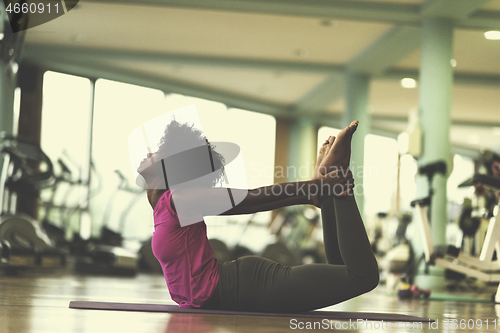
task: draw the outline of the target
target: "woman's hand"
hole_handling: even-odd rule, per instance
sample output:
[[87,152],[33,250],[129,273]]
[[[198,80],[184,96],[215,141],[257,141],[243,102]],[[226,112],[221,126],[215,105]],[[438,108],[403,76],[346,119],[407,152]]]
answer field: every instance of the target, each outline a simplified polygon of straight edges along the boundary
[[349,196],[353,195],[352,189],[354,186],[354,181],[352,173],[350,170],[343,170],[339,169],[328,173],[325,176],[321,175],[310,181],[315,186],[310,186],[308,194],[310,197],[310,202],[317,207],[320,208],[323,202],[330,197],[336,197]]

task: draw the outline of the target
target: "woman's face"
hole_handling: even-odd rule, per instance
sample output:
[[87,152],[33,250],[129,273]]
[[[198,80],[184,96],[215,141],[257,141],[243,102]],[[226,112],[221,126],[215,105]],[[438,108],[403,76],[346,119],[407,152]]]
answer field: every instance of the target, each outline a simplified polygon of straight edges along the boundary
[[137,171],[144,180],[148,189],[154,189],[165,188],[165,181],[163,175],[161,171],[161,167],[158,162],[159,158],[157,152],[153,153],[149,153],[146,158],[141,161]]
[[154,164],[156,160],[157,152],[153,153],[148,153],[146,158],[145,158],[141,161],[139,166],[137,170],[137,171],[140,175],[145,169]]
[[[188,186],[205,187],[212,187],[215,175],[211,172],[210,161],[203,162],[197,157],[199,150],[203,148],[201,145],[200,147],[188,151],[192,154],[185,156],[174,155],[175,161],[182,163],[171,163],[173,160],[166,159],[163,168],[167,168],[167,171],[170,183],[179,187],[184,185]],[[160,164],[160,157],[156,151],[155,153],[148,153],[146,158],[141,161],[137,171],[145,180],[148,187],[165,186],[164,170]],[[186,167],[183,167],[183,163],[188,164]],[[205,153],[201,157],[206,158]],[[193,164],[199,166],[193,168]],[[197,161],[195,164],[193,161]]]

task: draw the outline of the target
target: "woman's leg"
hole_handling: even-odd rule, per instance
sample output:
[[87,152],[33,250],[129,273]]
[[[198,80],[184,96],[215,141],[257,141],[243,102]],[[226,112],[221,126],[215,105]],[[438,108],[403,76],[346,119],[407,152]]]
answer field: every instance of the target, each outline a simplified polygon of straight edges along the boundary
[[[269,260],[257,257],[246,257],[238,259],[238,310],[257,311],[288,312],[307,311],[339,303],[372,290],[378,283],[378,266],[372,251],[360,216],[353,197],[332,199],[335,206],[335,213],[337,220],[338,250],[334,247],[335,240],[331,239],[333,232],[325,236],[326,244],[331,244],[332,251],[327,254],[329,260],[343,260],[344,265],[328,264],[315,264],[292,267],[284,266]],[[331,206],[327,205],[328,213],[323,215],[323,222],[326,227],[333,222],[324,218],[331,215]]]
[[[238,310],[257,311],[290,312],[307,311],[339,303],[369,291],[377,286],[379,278],[378,266],[370,245],[361,216],[353,196],[337,198],[331,198],[322,203],[322,214],[325,248],[328,264],[316,264],[293,267],[284,266],[269,260],[257,257],[247,257],[241,258],[237,261],[238,267],[237,298]],[[357,123],[353,122],[350,126],[341,132],[333,144],[330,139],[327,155],[322,155],[320,150],[321,160],[319,164],[326,168],[333,164],[343,167],[347,167],[350,156],[350,144],[352,135],[356,129]]]
[[337,234],[337,217],[336,219],[334,200],[326,200],[322,205],[321,210],[321,214],[323,225],[323,236],[325,253],[328,264],[339,265],[343,265],[345,264],[343,260],[339,245]]

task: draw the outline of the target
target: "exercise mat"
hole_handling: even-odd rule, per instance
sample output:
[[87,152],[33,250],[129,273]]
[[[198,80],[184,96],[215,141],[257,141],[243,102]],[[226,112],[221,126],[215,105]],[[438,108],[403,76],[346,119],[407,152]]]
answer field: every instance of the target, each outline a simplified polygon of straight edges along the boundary
[[445,301],[463,302],[484,303],[490,303],[494,302],[490,299],[477,297],[459,295],[445,294],[431,294],[430,299],[430,300]]
[[350,320],[387,321],[412,322],[434,322],[434,320],[420,317],[390,313],[376,313],[354,312],[326,311],[315,311],[300,313],[280,313],[252,312],[217,310],[179,308],[177,305],[157,304],[125,303],[102,302],[82,301],[71,301],[69,307],[75,309],[109,310],[120,311],[162,312],[175,313],[207,314],[222,315],[242,315],[257,316],[278,317],[309,318],[339,320]]
[[[447,301],[459,302],[482,303],[493,303],[492,299],[470,296],[459,295],[447,294],[442,294],[432,293],[428,299],[422,298],[411,298],[407,300],[437,301]],[[388,293],[385,295],[391,296],[398,297],[398,293]]]

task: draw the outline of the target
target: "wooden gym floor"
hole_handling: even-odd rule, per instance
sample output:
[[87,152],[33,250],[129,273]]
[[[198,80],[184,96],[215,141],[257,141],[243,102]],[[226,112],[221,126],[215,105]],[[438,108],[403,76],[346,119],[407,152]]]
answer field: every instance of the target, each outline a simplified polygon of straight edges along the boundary
[[[278,332],[307,331],[291,328],[290,318],[242,316],[236,315],[206,315],[76,310],[67,308],[71,300],[148,303],[173,303],[170,298],[162,275],[140,275],[134,278],[98,277],[83,277],[64,272],[23,272],[16,276],[6,276],[0,270],[0,332],[5,333],[51,332],[77,333],[154,332],[213,333],[246,332]],[[380,286],[371,293],[326,309],[336,311],[385,312],[414,315],[438,320],[437,330],[429,328],[427,323],[420,327],[416,326],[403,329],[390,329],[399,332],[446,332],[465,331],[496,332],[500,329],[494,327],[494,320],[498,324],[500,317],[500,306],[489,303],[478,303],[449,301],[401,300],[387,293],[384,286]],[[456,329],[444,327],[444,319],[467,320],[470,328]],[[362,327],[355,329],[351,325],[351,329],[338,329],[343,331],[362,332],[377,330],[387,332],[388,328]],[[488,287],[479,297],[488,298],[496,288]],[[347,328],[347,323],[339,321],[337,325]],[[335,327],[317,331],[334,331]],[[482,328],[478,329],[478,320],[483,324]],[[486,330],[486,319],[490,325]],[[300,320],[307,326],[307,320]]]

